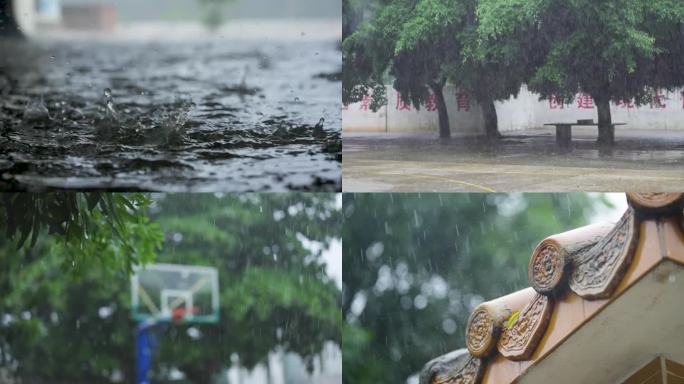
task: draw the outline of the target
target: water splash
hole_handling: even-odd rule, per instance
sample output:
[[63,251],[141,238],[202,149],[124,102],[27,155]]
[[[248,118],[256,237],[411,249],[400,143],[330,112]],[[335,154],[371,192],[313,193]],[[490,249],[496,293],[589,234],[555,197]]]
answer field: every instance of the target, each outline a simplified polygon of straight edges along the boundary
[[324,118],[320,118],[319,122],[314,126],[313,132],[313,136],[316,138],[323,138],[327,137],[327,135],[323,127],[325,120]]
[[23,112],[23,117],[24,121],[32,123],[36,123],[47,122],[51,119],[48,108],[45,103],[42,94],[41,96],[30,101],[27,105]]
[[160,140],[162,144],[173,146],[181,144],[186,132],[186,125],[189,113],[196,105],[192,100],[178,100],[171,109],[163,108],[161,115],[161,122],[158,128],[154,134],[156,138]]
[[247,78],[249,71],[249,66],[247,65],[245,65],[243,73],[243,76],[240,83],[240,87],[244,89],[248,89],[247,84]]
[[118,122],[121,121],[121,117],[115,107],[112,96],[112,92],[110,88],[104,88],[104,96],[105,114],[106,118],[113,120]]
[[[312,78],[313,74],[331,70],[337,63],[333,46],[326,43],[282,45],[265,43],[257,49],[245,46],[168,45],[150,57],[144,56],[149,47],[140,46],[75,43],[56,46],[73,62],[60,61],[38,68],[26,68],[36,62],[35,57],[46,57],[45,50],[36,46],[0,46],[14,54],[0,57],[0,144],[9,153],[22,156],[0,156],[0,189],[21,185],[50,186],[58,188],[136,188],[154,190],[294,190],[319,191],[340,189],[340,114],[336,99],[319,96],[339,93],[339,85]],[[24,111],[30,100],[43,94],[50,117],[47,123],[30,125],[24,121]],[[312,61],[304,52],[331,48],[319,61]],[[314,125],[321,117],[325,117],[324,138],[314,136]],[[131,69],[138,57],[146,57],[150,62]],[[232,81],[221,82],[227,73],[237,74]],[[179,102],[177,96],[197,102],[196,108],[189,102]],[[260,65],[271,58],[279,65]],[[72,73],[71,81],[63,81],[66,72]],[[295,96],[308,102],[291,103]],[[196,67],[197,71],[189,74],[188,69]],[[32,128],[47,128],[39,133]]]
[[285,138],[287,137],[289,133],[287,127],[283,124],[281,123],[277,129],[277,130],[273,132],[272,136],[278,138]]
[[112,92],[110,88],[105,88],[103,92],[103,108],[104,116],[98,113],[93,122],[95,129],[96,136],[102,140],[113,140],[119,135],[121,127],[120,120],[121,122],[121,117],[114,104],[112,96]]

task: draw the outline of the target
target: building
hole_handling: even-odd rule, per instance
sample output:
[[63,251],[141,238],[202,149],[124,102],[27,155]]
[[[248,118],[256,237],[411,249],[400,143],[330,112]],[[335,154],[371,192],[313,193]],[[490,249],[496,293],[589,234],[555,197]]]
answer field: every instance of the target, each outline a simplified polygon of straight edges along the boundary
[[[360,132],[413,133],[439,131],[438,115],[433,97],[429,98],[419,110],[401,100],[397,91],[387,85],[387,103],[377,111],[370,110],[370,97],[366,97],[363,101],[345,106],[343,110],[343,131],[349,133]],[[580,94],[571,102],[552,97],[548,100],[540,100],[538,95],[528,91],[524,85],[517,96],[495,103],[498,116],[499,131],[503,133],[543,127],[546,123],[567,122],[574,122],[578,120],[597,120],[597,108],[589,95]],[[655,93],[649,103],[638,106],[634,103],[611,103],[612,121],[626,123],[620,130],[684,131],[684,90],[667,91],[663,90]],[[485,134],[484,123],[480,107],[471,95],[447,84],[444,90],[452,137],[480,136]]]
[[238,359],[233,359],[233,365],[225,374],[225,383],[230,384],[334,384],[342,382],[342,352],[337,344],[328,341],[319,355],[313,359],[313,371],[309,372],[303,359],[297,354],[292,352],[286,353],[281,348],[270,353],[266,362],[258,365],[251,370],[240,367]]
[[471,313],[466,330],[466,348],[437,358],[426,364],[420,376],[420,384],[441,384],[518,383],[522,384],[621,383],[638,384],[657,383],[684,384],[684,193],[627,193],[630,206],[616,225],[591,225],[549,237],[541,242],[534,251],[529,262],[528,277],[531,287],[481,304]]

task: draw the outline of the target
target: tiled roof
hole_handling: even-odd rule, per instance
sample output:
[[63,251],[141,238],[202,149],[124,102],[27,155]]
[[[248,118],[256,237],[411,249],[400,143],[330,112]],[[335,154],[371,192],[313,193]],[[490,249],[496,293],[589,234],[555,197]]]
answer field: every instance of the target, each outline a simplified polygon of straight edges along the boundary
[[[531,287],[481,304],[471,313],[466,329],[466,348],[437,358],[427,363],[420,375],[420,384],[463,384],[487,382],[512,382],[535,363],[551,352],[567,337],[579,328],[603,307],[610,304],[610,300],[636,281],[664,258],[671,258],[684,265],[684,251],[674,255],[668,254],[666,243],[684,244],[683,213],[684,193],[627,193],[629,208],[615,225],[591,225],[548,237],[535,248],[529,261],[528,278]],[[494,365],[508,371],[503,376],[493,372]],[[660,246],[649,246],[651,242]]]

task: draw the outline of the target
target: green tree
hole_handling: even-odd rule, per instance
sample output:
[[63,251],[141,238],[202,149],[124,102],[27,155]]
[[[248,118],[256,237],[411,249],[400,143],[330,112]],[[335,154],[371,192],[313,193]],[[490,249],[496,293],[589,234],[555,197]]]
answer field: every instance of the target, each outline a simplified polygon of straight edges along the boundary
[[[320,242],[324,249],[331,240],[340,236],[341,215],[334,194],[307,194],[241,194],[219,195],[206,194],[154,195],[147,210],[149,222],[164,232],[163,247],[156,257],[157,262],[213,266],[218,268],[220,281],[221,319],[217,325],[182,325],[170,327],[160,337],[160,347],[155,360],[154,374],[157,382],[167,382],[170,367],[179,368],[191,383],[209,383],[215,375],[232,364],[231,356],[238,355],[241,366],[249,368],[265,360],[267,353],[278,346],[300,354],[309,364],[319,352],[325,340],[341,343],[340,290],[326,274],[320,251],[313,251],[305,247],[302,240]],[[49,236],[43,231],[33,247],[23,246],[16,251],[16,239],[0,237],[0,252],[11,257],[0,257],[4,280],[0,305],[0,368],[7,368],[26,381],[60,383],[108,383],[116,377],[130,383],[134,375],[134,322],[131,318],[130,280],[126,268],[103,268],[97,263],[90,263],[76,275],[62,273],[57,266],[61,265],[66,247],[59,235]],[[84,260],[99,259],[87,248]],[[190,337],[192,326],[199,332],[199,338]]]
[[221,323],[217,326],[198,326],[204,337],[198,342],[180,330],[175,338],[166,338],[160,349],[159,365],[178,363],[179,368],[197,383],[204,383],[221,369],[230,365],[230,356],[235,353],[244,367],[251,368],[260,362],[277,346],[298,353],[310,364],[327,339],[341,343],[340,291],[327,276],[319,254],[312,254],[302,246],[301,237],[327,245],[334,238],[339,238],[341,229],[341,214],[335,206],[335,194],[247,194],[216,197],[211,195],[190,199],[182,195],[169,195],[159,202],[160,212],[153,215],[168,234],[181,233],[183,241],[178,242],[168,241],[160,260],[174,263],[212,265],[219,269],[221,293]]
[[0,350],[0,369],[5,368],[28,382],[47,380],[58,383],[99,382],[117,367],[132,375],[133,360],[130,352],[130,329],[124,325],[128,323],[128,315],[122,311],[115,312],[113,316],[98,319],[98,310],[125,300],[127,289],[118,284],[107,284],[113,281],[125,281],[134,265],[152,261],[163,239],[158,226],[149,222],[146,211],[151,201],[143,194],[67,193],[8,193],[2,195],[0,230],[6,236],[0,236]]
[[[371,109],[376,110],[386,103],[385,84],[388,77],[394,78],[394,87],[401,95],[404,102],[411,103],[419,109],[428,96],[430,89],[434,93],[438,112],[440,138],[450,138],[449,120],[443,90],[447,80],[443,65],[454,60],[460,51],[458,42],[454,37],[444,38],[449,32],[448,27],[453,25],[456,29],[463,19],[460,7],[445,7],[432,1],[402,0],[376,1],[377,9],[373,17],[343,41],[343,103],[359,102],[366,94],[372,94]],[[425,27],[423,19],[414,18],[414,15],[423,15],[429,13],[441,27],[447,24],[447,28],[439,28],[436,32],[435,40],[427,42],[418,39],[414,33],[422,32],[416,28]],[[440,9],[433,9],[433,4]]]
[[225,16],[225,10],[228,4],[232,3],[235,0],[199,0],[201,4],[204,8],[204,12],[203,21],[204,23],[210,31],[216,31],[220,27],[224,20]]
[[533,249],[544,237],[586,224],[598,205],[605,204],[602,200],[583,194],[349,194],[344,196],[343,261],[343,313],[346,324],[343,329],[344,383],[405,382],[409,376],[418,372],[424,363],[437,356],[463,347],[466,320],[474,306],[483,300],[490,299],[527,287],[527,264]]
[[343,14],[342,23],[342,33],[343,39],[347,37],[356,30],[357,30],[364,17],[365,13],[369,12],[369,6],[373,0],[342,0],[342,16]]
[[[598,113],[599,144],[613,145],[614,131],[609,102],[629,102],[634,99],[637,103],[658,102],[657,90],[662,89],[672,90],[684,84],[684,2],[673,0],[620,0],[598,1],[588,0],[572,1],[550,0],[529,1],[525,0],[480,0],[477,13],[480,24],[479,32],[482,44],[486,46],[492,60],[502,62],[524,55],[533,59],[529,61],[534,73],[528,78],[528,86],[545,98],[554,96],[566,102],[571,101],[577,93],[589,94],[593,99]],[[535,60],[541,54],[541,60]]]
[[394,87],[402,96],[405,102],[411,102],[418,110],[431,93],[435,96],[440,128],[440,137],[450,137],[449,118],[443,92],[444,87],[448,82],[474,96],[481,108],[485,122],[485,130],[488,138],[498,138],[498,120],[494,102],[518,93],[528,67],[513,61],[506,64],[490,60],[479,44],[475,13],[477,2],[473,0],[395,0],[376,2],[374,16],[360,27],[343,42],[343,57],[345,72],[343,79],[343,103],[357,102],[367,94],[373,94],[372,108],[376,109],[385,103],[384,83],[388,75],[394,78]]

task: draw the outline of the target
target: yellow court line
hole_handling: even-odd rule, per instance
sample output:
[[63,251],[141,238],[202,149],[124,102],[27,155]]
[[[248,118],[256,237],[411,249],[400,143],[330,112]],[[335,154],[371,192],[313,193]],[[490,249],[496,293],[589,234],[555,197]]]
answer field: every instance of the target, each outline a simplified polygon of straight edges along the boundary
[[488,187],[476,184],[458,180],[445,177],[435,176],[430,175],[410,174],[401,174],[404,175],[419,177],[430,179],[434,179],[442,181],[446,181],[458,184],[469,186],[478,189],[493,193],[497,192],[497,191]]
[[[574,177],[587,175],[581,171],[589,172],[592,175],[607,177],[632,178],[659,180],[672,180],[676,181],[684,179],[684,176],[680,177],[674,176],[652,176],[640,174],[625,174],[607,175],[603,172],[626,171],[633,173],[641,172],[643,170],[629,169],[613,169],[601,168],[579,167],[557,167],[559,171],[549,172],[536,172],[534,168],[548,168],[529,165],[523,165],[518,167],[533,168],[528,171],[517,170],[477,169],[465,168],[469,166],[491,166],[491,164],[481,163],[465,163],[458,166],[457,172],[473,174],[521,175],[558,176],[569,176]],[[383,161],[385,160],[371,160],[372,162],[387,163],[407,164],[411,165],[415,168],[414,162],[409,162],[393,160]],[[433,162],[425,162],[425,164],[440,165],[444,165],[443,163]],[[363,167],[366,165],[359,165],[356,167]],[[509,165],[504,165],[507,167],[513,167]],[[378,166],[376,165],[367,165],[370,166]]]

